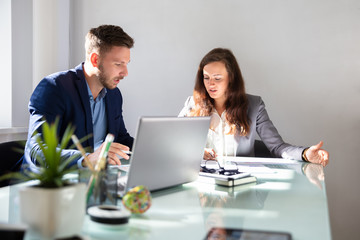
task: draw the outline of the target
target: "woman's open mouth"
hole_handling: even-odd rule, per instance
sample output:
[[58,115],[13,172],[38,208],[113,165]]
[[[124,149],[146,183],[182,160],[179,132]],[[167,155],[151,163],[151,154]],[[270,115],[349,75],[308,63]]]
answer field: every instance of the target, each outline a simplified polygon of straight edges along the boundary
[[216,93],[218,91],[215,89],[209,89],[209,93]]

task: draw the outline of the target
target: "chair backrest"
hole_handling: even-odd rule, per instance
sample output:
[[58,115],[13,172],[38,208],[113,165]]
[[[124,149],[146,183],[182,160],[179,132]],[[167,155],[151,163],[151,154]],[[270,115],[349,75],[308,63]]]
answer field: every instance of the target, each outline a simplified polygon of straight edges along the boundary
[[[22,140],[18,141],[13,141],[0,143],[0,176],[7,173],[12,172],[20,171],[22,162],[22,158],[23,154],[22,151],[24,148],[26,141],[27,140]],[[5,180],[1,182],[0,183],[0,187],[5,186],[11,184],[12,180]]]
[[255,140],[254,149],[255,153],[255,157],[266,158],[274,158],[266,146],[263,142],[259,140]]

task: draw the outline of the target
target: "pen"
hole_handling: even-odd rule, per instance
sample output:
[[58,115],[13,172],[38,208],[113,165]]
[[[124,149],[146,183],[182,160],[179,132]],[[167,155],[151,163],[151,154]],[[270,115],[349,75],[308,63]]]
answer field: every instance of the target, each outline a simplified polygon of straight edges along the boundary
[[128,154],[132,154],[132,152],[128,150],[120,150],[123,152],[125,152],[123,153],[130,155]]
[[[96,164],[95,169],[96,172],[93,173],[90,178],[89,183],[87,195],[87,202],[89,201],[90,197],[92,194],[93,193],[96,182],[98,181],[97,176],[101,170],[105,169],[106,164],[106,160],[110,147],[110,146],[114,139],[114,137],[112,134],[108,134],[106,137],[105,142],[102,147],[99,157],[99,158]],[[95,189],[95,200],[97,197],[97,189]]]
[[106,160],[110,147],[110,146],[114,139],[114,135],[110,134],[109,133],[106,137],[105,142],[102,148],[100,153],[99,158],[95,167],[95,170],[98,171],[102,170],[104,169],[106,164]]
[[71,137],[74,143],[78,149],[81,153],[84,158],[84,160],[86,164],[91,171],[94,171],[93,165],[91,163],[86,154],[86,153],[79,140],[76,136],[77,135],[72,135]]

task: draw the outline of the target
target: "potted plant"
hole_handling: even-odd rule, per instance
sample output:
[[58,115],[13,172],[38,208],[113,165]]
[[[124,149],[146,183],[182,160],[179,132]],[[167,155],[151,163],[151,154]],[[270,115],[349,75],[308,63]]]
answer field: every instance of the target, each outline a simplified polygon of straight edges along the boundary
[[20,199],[20,214],[22,222],[28,225],[30,234],[35,235],[40,235],[41,238],[56,238],[73,236],[81,232],[86,210],[86,185],[82,183],[71,183],[66,177],[67,174],[72,172],[76,169],[76,165],[69,168],[69,164],[73,161],[75,156],[69,158],[64,161],[61,157],[61,152],[67,147],[75,129],[69,125],[60,141],[57,135],[58,118],[53,124],[43,123],[42,128],[42,134],[36,133],[36,141],[40,149],[39,154],[35,157],[39,166],[37,173],[26,169],[22,172],[10,173],[3,176],[0,179],[13,178],[24,180],[38,180],[34,183],[19,190]]

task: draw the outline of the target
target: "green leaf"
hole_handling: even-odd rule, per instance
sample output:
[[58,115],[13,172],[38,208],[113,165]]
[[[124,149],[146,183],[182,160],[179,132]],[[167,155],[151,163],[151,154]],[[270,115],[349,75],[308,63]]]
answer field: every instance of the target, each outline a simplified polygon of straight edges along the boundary
[[74,171],[78,167],[75,165],[69,168],[69,164],[78,156],[74,155],[67,159],[62,159],[61,155],[62,151],[68,147],[71,137],[75,131],[75,127],[72,127],[70,123],[66,128],[62,138],[60,141],[57,133],[58,129],[59,119],[57,117],[54,123],[50,124],[45,121],[43,121],[41,134],[37,132],[34,133],[35,139],[39,147],[39,153],[35,157],[39,165],[38,172],[33,172],[29,170],[25,170],[22,172],[18,172],[6,174],[0,177],[0,180],[10,179],[29,180],[39,180],[42,187],[48,187],[52,188],[65,186],[68,180],[64,178],[65,175]]

